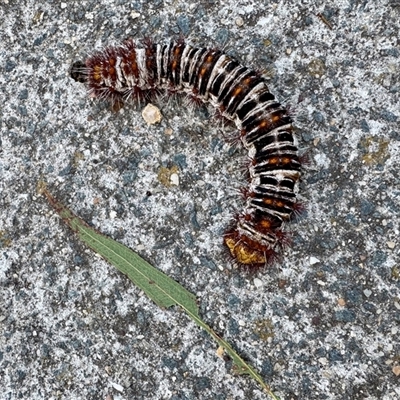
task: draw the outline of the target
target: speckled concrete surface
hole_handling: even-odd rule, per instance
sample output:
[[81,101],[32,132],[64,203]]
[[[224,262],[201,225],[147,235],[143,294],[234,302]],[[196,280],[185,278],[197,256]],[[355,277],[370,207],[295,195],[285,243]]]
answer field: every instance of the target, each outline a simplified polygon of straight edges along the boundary
[[[57,196],[88,222],[132,248],[198,296],[203,317],[248,359],[283,399],[400,399],[400,315],[399,264],[400,168],[399,96],[400,78],[399,45],[400,2],[396,1],[331,1],[327,7],[323,1],[239,1],[235,5],[220,1],[183,2],[179,1],[7,1],[0,2],[0,328],[0,399],[127,399],[263,399],[267,398],[249,378],[232,376],[230,365],[216,356],[216,344],[177,310],[160,310],[119,273],[80,244],[36,192],[37,181],[44,178]],[[225,137],[232,137],[232,127],[223,127],[205,107],[192,111],[175,101],[160,100],[163,119],[160,125],[148,127],[137,108],[127,107],[114,114],[108,106],[88,99],[82,86],[68,78],[70,63],[96,48],[132,37],[166,41],[182,32],[195,45],[221,47],[247,64],[266,71],[272,92],[294,111],[301,148],[310,158],[300,189],[308,211],[292,226],[293,242],[282,262],[261,273],[250,276],[233,269],[222,248],[221,235],[241,201],[236,192],[244,183],[245,151],[230,147]],[[157,179],[161,168],[178,167],[179,187],[165,187]]]

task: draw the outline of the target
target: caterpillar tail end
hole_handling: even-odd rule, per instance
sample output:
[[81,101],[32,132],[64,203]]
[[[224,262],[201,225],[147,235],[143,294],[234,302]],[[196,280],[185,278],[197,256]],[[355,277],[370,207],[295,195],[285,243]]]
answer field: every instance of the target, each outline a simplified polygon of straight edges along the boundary
[[224,243],[229,250],[230,254],[238,265],[243,267],[247,267],[250,269],[254,269],[261,268],[275,261],[277,257],[277,252],[273,249],[262,246],[262,248],[255,248],[254,244],[247,243],[246,238],[239,236],[238,232],[232,232],[226,234],[224,238]]

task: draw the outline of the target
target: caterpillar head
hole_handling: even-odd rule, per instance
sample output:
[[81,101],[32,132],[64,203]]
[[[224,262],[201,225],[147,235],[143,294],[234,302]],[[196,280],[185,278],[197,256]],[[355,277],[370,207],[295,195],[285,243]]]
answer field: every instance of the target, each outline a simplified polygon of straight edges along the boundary
[[87,68],[84,62],[80,61],[77,61],[72,64],[70,71],[70,75],[75,81],[83,83],[87,82]]

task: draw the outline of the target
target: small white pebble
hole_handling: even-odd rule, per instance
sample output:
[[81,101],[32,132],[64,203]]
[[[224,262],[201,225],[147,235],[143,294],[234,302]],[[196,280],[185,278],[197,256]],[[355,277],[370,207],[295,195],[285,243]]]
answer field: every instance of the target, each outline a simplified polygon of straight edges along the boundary
[[366,288],[363,292],[364,294],[367,298],[371,296],[372,292],[371,290],[367,289]]
[[399,303],[395,301],[394,304],[397,309],[400,310],[400,303]]
[[310,265],[314,265],[320,262],[320,260],[318,258],[311,256],[309,260]]
[[123,392],[124,389],[123,386],[118,384],[114,382],[111,382],[111,384],[114,388],[116,390],[120,392]]
[[239,326],[243,326],[242,327],[246,325],[245,321],[241,320],[238,321]]
[[325,286],[327,284],[323,281],[319,280],[317,280],[317,284],[321,286]]
[[67,6],[67,4],[63,2],[62,2],[60,6],[61,6],[61,9],[65,9]]
[[142,114],[142,116],[148,125],[152,125],[160,122],[162,118],[161,112],[160,111],[157,107],[150,103],[143,109]]
[[179,175],[176,173],[172,173],[170,177],[170,181],[171,185],[176,186],[180,185],[179,184]]
[[263,283],[261,279],[257,278],[255,278],[253,282],[255,287],[257,288],[261,288],[263,285]]
[[239,17],[235,19],[235,24],[240,27],[244,25],[244,21],[242,17]]
[[389,241],[386,243],[387,245],[390,249],[394,249],[396,245],[396,243],[392,241]]
[[140,13],[133,11],[132,11],[130,15],[132,19],[136,19],[136,18],[140,17]]
[[115,219],[117,215],[116,211],[110,211],[109,215],[111,219]]

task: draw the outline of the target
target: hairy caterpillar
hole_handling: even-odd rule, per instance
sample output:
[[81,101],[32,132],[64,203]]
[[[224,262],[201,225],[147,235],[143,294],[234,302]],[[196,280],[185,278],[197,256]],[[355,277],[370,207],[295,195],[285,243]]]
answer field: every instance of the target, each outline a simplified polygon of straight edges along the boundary
[[224,235],[224,243],[238,264],[252,267],[263,266],[275,260],[286,240],[286,235],[282,229],[283,224],[291,219],[294,212],[300,208],[296,198],[297,184],[301,174],[301,166],[295,141],[292,121],[286,110],[269,91],[265,79],[253,70],[242,65],[238,61],[219,50],[193,47],[181,41],[164,44],[155,44],[147,40],[142,48],[138,48],[133,40],[128,40],[118,46],[108,47],[89,56],[85,62],[79,61],[75,62],[70,70],[72,78],[87,85],[91,95],[114,103],[140,99],[156,91],[165,90],[179,91],[216,107],[224,117],[234,122],[239,130],[241,142],[248,151],[250,160],[249,171],[250,182],[245,194],[246,200],[244,208],[237,216],[233,225]]

